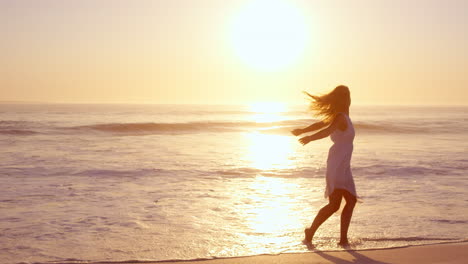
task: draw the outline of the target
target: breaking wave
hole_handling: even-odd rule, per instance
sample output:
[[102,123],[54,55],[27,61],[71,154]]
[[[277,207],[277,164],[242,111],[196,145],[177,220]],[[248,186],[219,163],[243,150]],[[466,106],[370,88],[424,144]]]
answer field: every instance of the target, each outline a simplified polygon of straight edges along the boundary
[[[265,132],[278,133],[287,133],[294,128],[304,126],[312,122],[311,120],[306,120],[301,119],[297,120],[289,120],[274,122],[197,122],[175,123],[109,123],[72,127],[70,129],[97,131],[116,133],[143,133],[147,134],[170,133],[183,133],[206,132],[234,132],[254,130],[260,130]],[[373,124],[358,122],[354,126],[358,132],[371,133],[377,132],[380,133],[422,133],[432,131],[430,127],[387,124]]]
[[11,135],[34,135],[40,133],[35,131],[29,130],[13,129],[9,129],[7,130],[0,130],[0,134]]
[[[315,121],[310,119],[294,119],[272,122],[234,121],[202,121],[171,123],[150,122],[138,123],[101,123],[86,125],[66,127],[41,126],[24,123],[4,122],[0,121],[0,134],[15,135],[20,136],[27,135],[57,133],[91,133],[95,132],[106,133],[110,133],[120,135],[139,135],[162,134],[178,134],[232,132],[243,132],[260,131],[264,133],[268,133],[288,135],[292,129],[309,125]],[[354,124],[357,133],[368,134],[405,134],[438,133],[458,133],[453,128],[453,124],[440,125],[436,126],[430,123],[424,123],[413,124],[409,123],[375,122],[374,123],[357,121]],[[464,134],[464,128],[459,131]],[[42,130],[47,127],[47,131]]]

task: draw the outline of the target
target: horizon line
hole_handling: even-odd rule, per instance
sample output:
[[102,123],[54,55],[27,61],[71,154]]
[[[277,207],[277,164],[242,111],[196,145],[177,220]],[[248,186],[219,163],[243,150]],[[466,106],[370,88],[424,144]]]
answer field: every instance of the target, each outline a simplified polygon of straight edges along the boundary
[[[11,100],[0,100],[0,104],[4,104],[31,105],[35,104],[40,105],[40,104],[47,105],[180,105],[215,106],[234,106],[251,105],[257,102],[231,103],[177,103],[173,102],[169,103],[147,102],[74,102],[40,101],[33,101]],[[350,106],[356,106],[428,106],[451,107],[467,107],[468,103],[433,103],[435,102],[427,103],[369,103],[355,103]],[[269,102],[282,103],[285,105],[294,106],[298,106],[307,105],[307,103],[293,103],[285,102],[271,101]]]

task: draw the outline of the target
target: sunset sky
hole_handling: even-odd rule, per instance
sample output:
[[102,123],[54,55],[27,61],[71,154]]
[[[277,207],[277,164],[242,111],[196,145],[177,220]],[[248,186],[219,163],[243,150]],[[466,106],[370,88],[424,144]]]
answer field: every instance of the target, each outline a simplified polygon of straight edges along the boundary
[[303,89],[313,93],[321,93],[339,84],[350,86],[354,104],[468,104],[468,0],[401,0],[385,1],[379,0],[327,1],[295,0],[158,0],[149,1],[87,0],[74,1],[52,0],[0,0],[0,32],[2,36],[0,68],[0,101],[27,101],[81,103],[189,103],[206,104],[268,102],[304,103]]

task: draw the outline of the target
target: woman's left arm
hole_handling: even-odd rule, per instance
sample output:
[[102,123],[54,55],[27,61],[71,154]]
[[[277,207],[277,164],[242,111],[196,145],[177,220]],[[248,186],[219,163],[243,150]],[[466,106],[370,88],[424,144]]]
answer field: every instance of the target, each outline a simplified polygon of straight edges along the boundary
[[301,134],[310,132],[322,128],[326,125],[323,121],[319,121],[319,122],[314,123],[311,125],[305,128],[301,129],[296,129],[290,132],[294,135],[297,136]]

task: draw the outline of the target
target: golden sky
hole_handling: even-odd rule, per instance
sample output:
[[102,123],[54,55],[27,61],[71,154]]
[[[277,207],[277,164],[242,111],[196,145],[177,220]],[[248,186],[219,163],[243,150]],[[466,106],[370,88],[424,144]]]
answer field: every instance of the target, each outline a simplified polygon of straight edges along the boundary
[[340,84],[349,85],[354,104],[468,104],[468,1],[462,0],[437,1],[433,0],[355,0],[351,1],[325,0],[321,1],[299,0],[167,0],[142,1],[94,0],[68,1],[54,0],[0,0],[0,32],[2,36],[0,68],[0,101],[28,101],[98,103],[197,103],[204,104],[270,102],[304,103],[303,89],[313,93],[322,93]]

